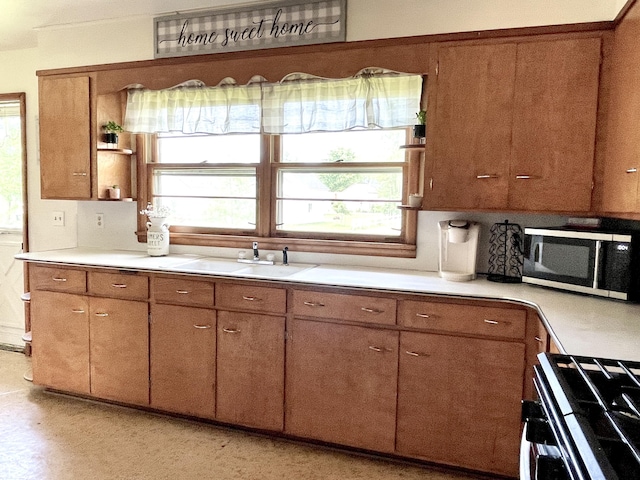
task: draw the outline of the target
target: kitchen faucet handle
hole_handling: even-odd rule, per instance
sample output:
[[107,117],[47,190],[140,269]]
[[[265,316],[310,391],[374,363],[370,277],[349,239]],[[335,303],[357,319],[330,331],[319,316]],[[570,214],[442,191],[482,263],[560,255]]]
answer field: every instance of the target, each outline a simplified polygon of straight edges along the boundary
[[283,249],[282,254],[283,252],[283,265],[288,265],[288,249],[289,249],[286,245]]

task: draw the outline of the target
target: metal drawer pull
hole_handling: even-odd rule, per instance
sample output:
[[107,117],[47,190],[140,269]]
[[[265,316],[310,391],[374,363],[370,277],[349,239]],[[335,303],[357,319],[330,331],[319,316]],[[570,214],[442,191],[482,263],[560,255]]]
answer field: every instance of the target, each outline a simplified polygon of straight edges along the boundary
[[322,303],[320,302],[308,302],[306,301],[302,303],[304,304],[304,305],[312,307],[322,307],[326,306]]
[[81,176],[86,177],[87,175],[87,173],[85,172],[73,172],[72,176]]
[[176,290],[176,293],[179,294],[186,294],[190,293],[189,291],[185,290]]
[[60,277],[52,277],[52,280],[56,282],[66,282],[67,280],[66,278]]
[[240,333],[240,331],[239,329],[227,328],[222,328],[223,332],[232,334],[239,333]]
[[110,315],[107,313],[99,312],[101,313],[96,313],[95,316],[100,317],[107,317]]
[[368,313],[377,314],[384,313],[384,310],[381,310],[364,307],[361,307],[361,311],[367,312]]
[[494,174],[484,174],[480,175],[477,175],[476,178],[479,179],[487,179],[498,178],[498,175]]
[[429,354],[411,351],[405,351],[406,354],[411,356],[418,357],[430,357],[431,355]]
[[127,284],[111,284],[112,287],[117,288],[127,288]]
[[211,325],[202,325],[194,324],[193,327],[197,329],[208,329],[212,328]]
[[428,314],[418,313],[416,313],[416,317],[423,318],[432,318],[432,315]]
[[543,340],[538,336],[536,336],[534,337],[537,342],[539,343],[543,343]]
[[260,301],[261,299],[257,297],[249,296],[242,296],[243,300],[250,301]]
[[539,179],[542,177],[535,175],[516,175],[515,178],[518,179]]
[[85,313],[85,310],[83,309],[71,309],[72,313],[81,314]]
[[484,322],[488,324],[495,325],[499,324],[499,322],[494,320],[486,319],[484,319]]
[[637,168],[630,168],[626,170],[626,173],[635,173],[637,172]]
[[382,352],[383,350],[382,348],[374,346],[371,346],[367,347],[371,350],[372,350],[376,352]]

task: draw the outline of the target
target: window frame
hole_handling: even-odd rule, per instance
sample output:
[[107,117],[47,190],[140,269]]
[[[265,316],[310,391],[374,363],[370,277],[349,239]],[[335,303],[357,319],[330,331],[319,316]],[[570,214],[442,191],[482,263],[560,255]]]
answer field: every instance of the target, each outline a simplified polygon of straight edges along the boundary
[[[256,199],[257,203],[255,232],[182,226],[171,226],[171,243],[177,245],[205,246],[235,248],[247,248],[252,241],[259,241],[263,249],[279,250],[287,246],[293,250],[316,253],[345,254],[409,258],[416,258],[417,219],[417,209],[401,209],[402,229],[400,236],[385,239],[380,236],[344,234],[309,234],[305,232],[278,232],[276,228],[276,209],[277,173],[279,169],[285,169],[292,165],[281,161],[281,139],[279,135],[261,134],[259,164],[251,164],[256,166]],[[158,163],[157,135],[137,135],[138,210],[144,209],[148,202],[153,200],[153,169],[171,165]],[[422,183],[424,150],[414,148],[405,150],[405,162],[377,162],[375,166],[388,166],[403,167],[402,199],[405,204],[409,194],[418,191]],[[138,242],[146,242],[146,218],[139,214],[137,229]],[[405,140],[408,145],[412,140],[411,128],[407,127]],[[183,169],[191,164],[179,164]],[[217,168],[212,163],[209,168]]]

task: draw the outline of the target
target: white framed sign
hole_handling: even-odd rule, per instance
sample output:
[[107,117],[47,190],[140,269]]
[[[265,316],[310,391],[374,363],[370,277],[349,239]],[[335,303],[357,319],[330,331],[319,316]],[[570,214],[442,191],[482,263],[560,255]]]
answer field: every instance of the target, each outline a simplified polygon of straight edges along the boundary
[[155,58],[183,56],[248,50],[346,41],[346,0],[333,0],[311,1],[289,0],[265,5],[236,9],[210,11],[159,17],[154,19]]

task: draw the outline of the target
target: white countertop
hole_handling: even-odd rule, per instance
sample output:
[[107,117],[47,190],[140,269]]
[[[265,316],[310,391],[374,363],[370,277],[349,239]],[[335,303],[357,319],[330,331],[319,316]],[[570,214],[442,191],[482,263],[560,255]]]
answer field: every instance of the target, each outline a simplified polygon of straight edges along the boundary
[[103,250],[84,248],[67,249],[19,254],[16,258],[29,261],[99,267],[110,267],[172,273],[183,273],[325,285],[459,296],[482,299],[513,301],[535,307],[563,351],[570,354],[640,361],[640,305],[621,301],[561,292],[524,284],[505,284],[490,282],[483,278],[467,282],[452,282],[441,279],[435,272],[428,272],[329,265],[315,265],[294,264],[290,267],[254,267],[238,263],[233,259],[212,258],[194,255],[171,255],[164,257],[150,257],[144,252]]

